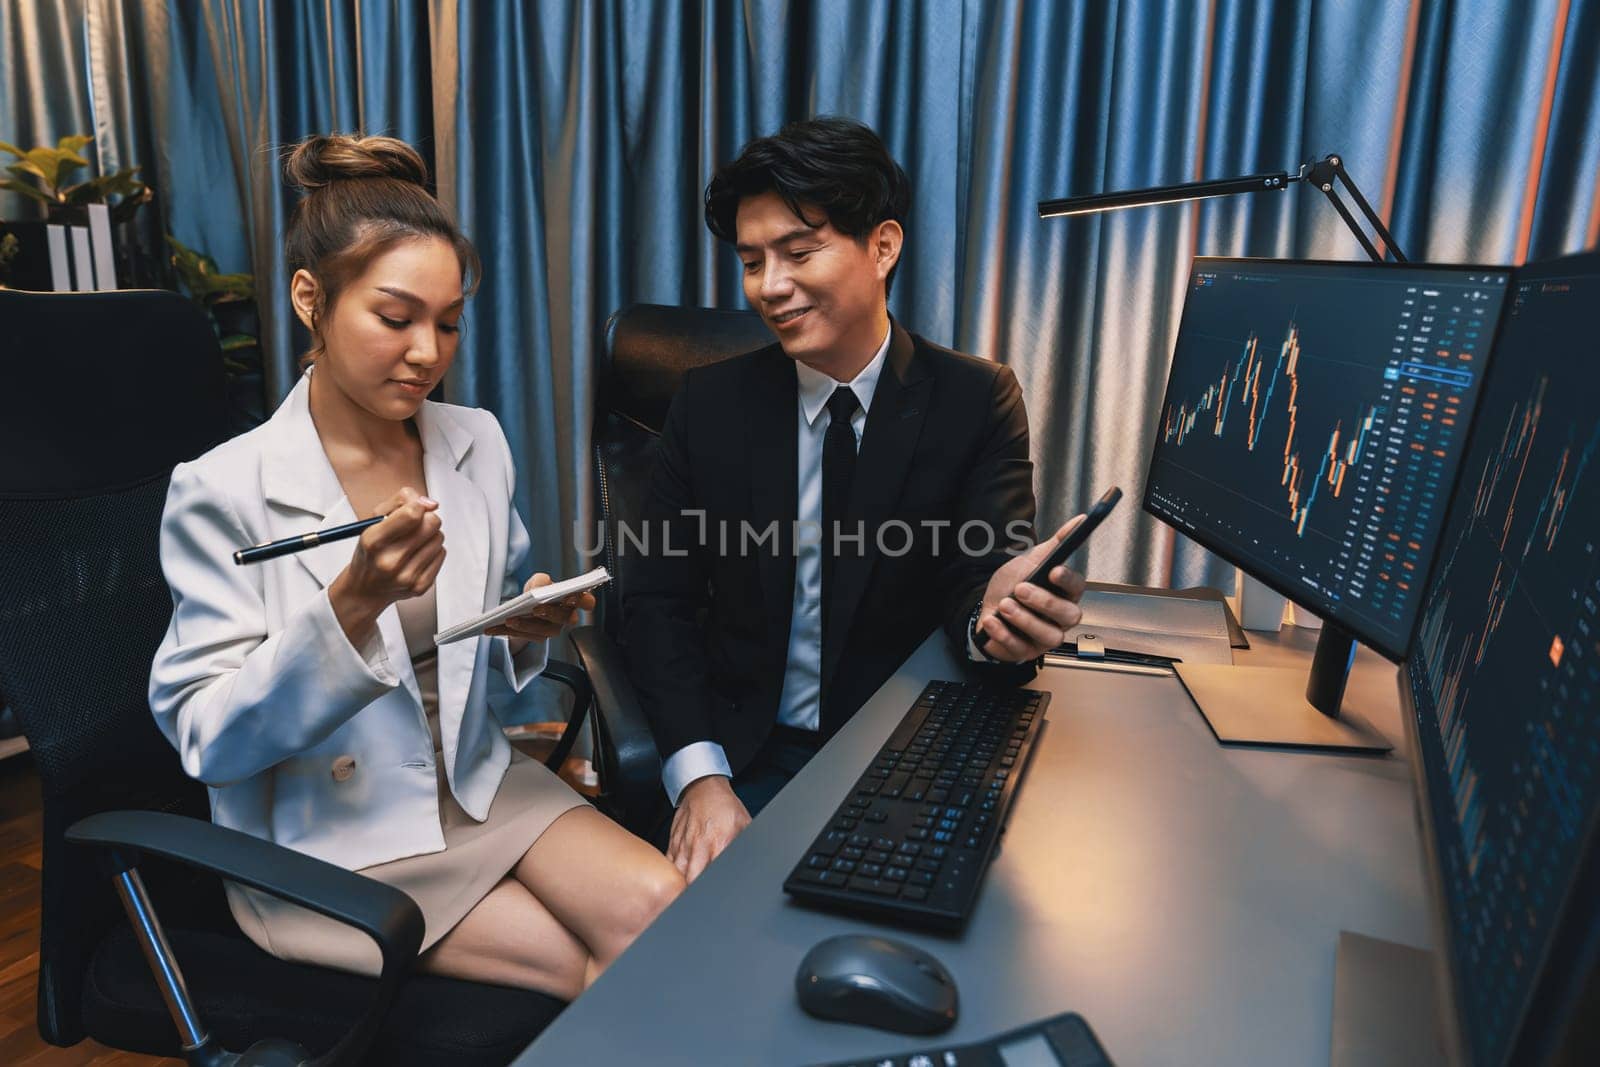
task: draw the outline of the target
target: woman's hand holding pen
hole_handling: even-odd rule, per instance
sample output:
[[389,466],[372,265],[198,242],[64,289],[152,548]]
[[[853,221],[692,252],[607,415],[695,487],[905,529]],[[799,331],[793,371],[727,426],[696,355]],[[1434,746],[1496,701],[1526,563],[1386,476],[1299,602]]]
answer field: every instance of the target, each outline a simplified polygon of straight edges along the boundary
[[[563,628],[577,622],[579,612],[593,610],[597,603],[592,593],[587,592],[536,608],[530,614],[509,618],[501,624],[483,631],[490,636],[506,636],[510,641],[510,651],[517,654],[531,640],[545,640],[557,636]],[[553,580],[549,574],[541,572],[533,575],[525,585],[524,591],[551,584]]]
[[446,556],[437,502],[406,487],[377,507],[376,513],[385,516],[384,520],[362,532],[350,562],[329,586],[329,598],[336,616],[353,646],[360,647],[371,637],[379,615],[393,602],[424,594],[433,583]]

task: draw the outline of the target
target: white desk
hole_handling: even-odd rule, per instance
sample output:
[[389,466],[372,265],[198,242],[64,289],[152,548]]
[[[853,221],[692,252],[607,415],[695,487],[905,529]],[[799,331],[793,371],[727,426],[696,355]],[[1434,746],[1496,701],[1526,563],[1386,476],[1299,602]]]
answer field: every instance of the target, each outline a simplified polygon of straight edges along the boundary
[[[929,677],[960,677],[936,633],[701,878],[517,1060],[518,1064],[805,1064],[975,1040],[1066,1009],[1083,1013],[1118,1064],[1327,1065],[1336,944],[1342,928],[1428,948],[1429,933],[1393,665],[1364,650],[1357,658],[1345,701],[1397,745],[1386,759],[1220,748],[1175,678],[1047,668],[1034,684],[1053,693],[1046,730],[1016,800],[1015,813],[964,934],[948,937],[892,928],[795,906],[780,890],[784,878]],[[853,930],[882,930],[928,949],[949,967],[961,990],[960,1019],[953,1030],[932,1040],[814,1020],[797,1007],[792,976],[806,949],[826,936]],[[1251,635],[1252,651],[1235,653],[1240,664],[1308,664],[1316,633],[1287,629],[1278,636]]]

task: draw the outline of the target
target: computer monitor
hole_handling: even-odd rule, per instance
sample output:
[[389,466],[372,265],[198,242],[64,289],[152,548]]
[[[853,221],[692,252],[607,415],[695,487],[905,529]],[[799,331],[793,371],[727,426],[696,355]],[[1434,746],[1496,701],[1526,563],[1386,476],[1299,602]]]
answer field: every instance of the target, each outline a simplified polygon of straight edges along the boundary
[[1392,746],[1366,724],[1340,710],[1355,639],[1398,661],[1407,650],[1510,274],[1497,267],[1199,258],[1194,262],[1145,488],[1144,509],[1323,618],[1323,627],[1309,681],[1303,672],[1257,667],[1178,664],[1177,672],[1220,741],[1293,747],[1384,751]]
[[1462,471],[1461,484],[1442,531],[1439,563],[1423,597],[1417,640],[1402,668],[1400,688],[1412,749],[1450,1042],[1459,1061],[1475,1065],[1600,1061],[1600,974],[1600,554],[1600,255],[1590,254],[1518,269]]

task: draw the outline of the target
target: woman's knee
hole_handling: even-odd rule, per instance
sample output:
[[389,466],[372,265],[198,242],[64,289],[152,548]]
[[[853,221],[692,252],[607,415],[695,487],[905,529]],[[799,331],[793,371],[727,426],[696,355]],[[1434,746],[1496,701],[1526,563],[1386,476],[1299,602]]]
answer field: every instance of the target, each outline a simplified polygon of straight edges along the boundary
[[653,863],[635,873],[626,884],[627,888],[619,902],[622,913],[619,917],[625,936],[630,941],[645,929],[682,893],[686,886],[685,877],[672,865],[663,859],[658,863]]

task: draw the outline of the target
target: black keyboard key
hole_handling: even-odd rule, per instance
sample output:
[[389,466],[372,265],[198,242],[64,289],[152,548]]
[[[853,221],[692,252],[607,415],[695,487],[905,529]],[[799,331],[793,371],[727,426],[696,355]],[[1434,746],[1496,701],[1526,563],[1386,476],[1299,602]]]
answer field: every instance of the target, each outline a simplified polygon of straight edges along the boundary
[[911,885],[906,887],[903,891],[902,896],[905,900],[916,902],[921,902],[926,900],[928,895],[928,890],[923,887]]
[[813,851],[828,855],[834,854],[847,839],[847,835],[837,831],[830,831],[820,836],[813,846]]
[[888,862],[889,856],[889,852],[882,850],[875,849],[866,852],[864,857],[867,862],[877,864],[882,864]]
[[831,859],[826,855],[819,853],[814,853],[807,859],[807,867],[813,869],[824,869],[831,865]]
[[857,876],[849,879],[845,888],[854,892],[870,894],[876,896],[895,896],[899,894],[901,887],[900,883],[890,881],[883,879]]

